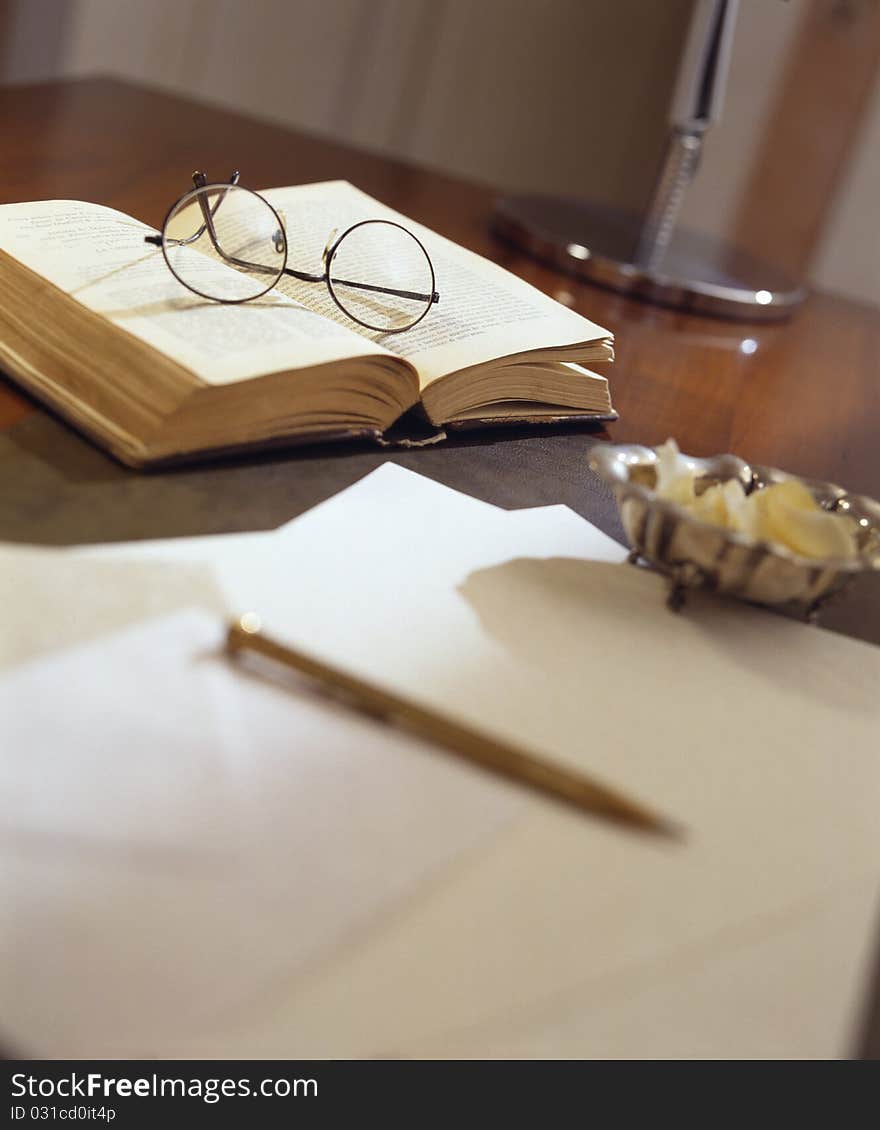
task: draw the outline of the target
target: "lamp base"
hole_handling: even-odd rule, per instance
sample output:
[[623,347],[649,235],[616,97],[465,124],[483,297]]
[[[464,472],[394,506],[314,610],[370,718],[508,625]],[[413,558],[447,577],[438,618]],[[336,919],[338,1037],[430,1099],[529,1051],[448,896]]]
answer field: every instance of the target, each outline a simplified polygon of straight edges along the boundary
[[494,206],[492,225],[494,232],[529,255],[588,282],[658,304],[697,313],[753,321],[779,320],[788,317],[803,301],[806,291],[778,270],[733,247],[696,232],[677,229],[659,265],[639,264],[637,251],[644,223],[631,213],[570,198],[535,195],[517,195],[499,199]]

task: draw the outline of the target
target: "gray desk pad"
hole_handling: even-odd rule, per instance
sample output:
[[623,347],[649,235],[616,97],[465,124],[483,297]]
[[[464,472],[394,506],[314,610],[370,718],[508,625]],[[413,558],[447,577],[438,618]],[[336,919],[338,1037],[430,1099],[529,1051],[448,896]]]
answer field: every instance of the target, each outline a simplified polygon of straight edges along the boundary
[[[0,436],[0,541],[49,545],[65,545],[273,529],[344,489],[389,459],[452,488],[508,509],[563,503],[624,544],[625,538],[611,490],[586,466],[590,447],[598,440],[587,428],[502,430],[457,437],[436,446],[411,449],[384,448],[363,444],[338,444],[304,448],[150,473],[129,471],[53,417],[40,413],[31,415]],[[823,612],[822,626],[880,645],[880,573],[863,577],[838,601]]]
[[281,525],[348,486],[388,460],[468,494],[509,509],[564,503],[619,540],[624,540],[612,493],[587,467],[588,451],[595,438],[583,429],[566,433],[504,432],[451,439],[437,446],[403,449],[361,444],[333,444],[148,473],[129,471],[52,417],[35,413],[0,436],[0,541],[61,545],[271,529]]

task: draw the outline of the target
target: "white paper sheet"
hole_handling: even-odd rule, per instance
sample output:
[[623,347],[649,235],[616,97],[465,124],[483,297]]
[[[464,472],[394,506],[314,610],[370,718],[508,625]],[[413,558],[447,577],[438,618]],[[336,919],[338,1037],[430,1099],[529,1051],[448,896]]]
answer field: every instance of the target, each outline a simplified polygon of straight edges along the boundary
[[[337,602],[343,616],[350,610],[357,616],[361,600],[360,584],[381,583],[381,576],[357,575],[358,562],[363,560],[368,569],[379,552],[395,558],[394,575],[408,574],[407,587],[419,586],[418,570],[426,570],[425,582],[429,589],[434,583],[434,568],[448,572],[450,564],[460,560],[486,562],[503,559],[508,546],[518,546],[521,553],[544,551],[548,556],[569,553],[607,561],[622,561],[627,550],[563,505],[508,511],[459,492],[388,462],[350,487],[274,531],[117,543],[67,551],[74,559],[112,561],[208,562],[233,611],[259,606],[265,595],[283,593],[298,584],[297,564],[286,547],[289,537],[299,543],[311,530],[322,540],[316,551],[334,560],[333,574],[321,591]],[[425,615],[431,616],[425,591]]]
[[506,514],[389,466],[272,534],[77,551],[77,559],[120,565],[137,556],[216,573],[219,599],[230,612],[255,608],[275,635],[588,770],[683,822],[687,837],[677,845],[637,837],[524,795],[522,815],[443,884],[421,886],[406,907],[297,979],[243,1008],[238,1018],[170,1034],[165,1054],[286,1056],[500,1054],[656,1054],[666,1023],[670,1055],[846,1055],[869,966],[880,860],[880,650],[731,602],[694,599],[680,617],[667,611],[660,578],[620,563],[624,550],[563,508]]
[[203,612],[180,612],[20,666],[0,680],[0,768],[3,924],[0,933],[0,990],[5,1034],[15,1052],[42,1055],[162,1055],[168,1038],[235,1022],[237,1013],[270,996],[304,968],[461,855],[493,835],[519,807],[515,789],[467,769],[439,751],[315,696],[285,674],[227,660],[219,653],[223,623]]
[[[454,761],[447,755],[308,695],[272,669],[249,675],[217,655],[225,618],[298,580],[285,544],[295,522],[280,531],[67,551],[12,547],[0,550],[0,584],[14,596],[0,653],[0,816],[2,900],[7,912],[0,937],[0,996],[12,1049],[39,1055],[118,1054],[161,1055],[172,1039],[187,1041],[221,1027],[226,1032],[288,985],[449,864],[496,834],[524,804],[522,791]],[[389,464],[326,505],[341,553],[352,561],[356,538],[420,537],[419,524],[464,537],[486,565],[517,543],[521,547],[584,545],[584,523],[562,507],[510,515]],[[358,587],[348,582],[336,596],[356,614]]]
[[[439,892],[397,929],[266,1016],[236,1046],[264,1056],[283,1046],[303,1054],[453,1054],[536,1046],[529,1033],[571,1000],[580,1009],[572,1023],[545,1029],[555,1054],[594,1054],[619,1008],[621,1037],[607,1045],[612,1054],[657,1054],[657,1000],[676,1000],[668,1046],[678,1054],[847,1054],[859,1017],[854,1008],[870,972],[871,940],[864,931],[875,921],[880,883],[880,650],[734,602],[694,598],[679,617],[666,610],[664,581],[642,570],[617,565],[623,553],[570,513],[470,514],[442,491],[426,506],[414,506],[399,472],[322,506],[277,533],[290,574],[266,568],[253,592],[268,628],[283,638],[596,774],[685,824],[686,840],[677,848],[634,838],[530,801],[530,819],[505,833],[504,848],[481,855],[454,891]],[[765,1039],[749,1007],[748,976],[774,990],[766,1006],[776,1023]],[[715,986],[716,1011],[689,997],[685,984]],[[700,969],[731,971],[738,990],[725,993]],[[181,1046],[189,1054],[231,1048],[220,1036]],[[383,1012],[365,1044],[356,1019],[363,1012]],[[435,945],[443,956],[437,972],[408,955],[430,952]],[[463,916],[476,927],[463,939],[447,925]],[[683,987],[663,995],[664,970]],[[809,979],[817,967],[826,977],[820,994]],[[850,908],[837,922],[831,908],[840,903]]]

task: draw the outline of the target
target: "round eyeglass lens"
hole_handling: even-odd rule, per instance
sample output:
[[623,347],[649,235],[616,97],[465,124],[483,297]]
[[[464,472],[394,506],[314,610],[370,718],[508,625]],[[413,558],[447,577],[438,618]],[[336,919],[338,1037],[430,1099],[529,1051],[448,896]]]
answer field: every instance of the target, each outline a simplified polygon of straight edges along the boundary
[[350,317],[367,328],[383,332],[399,332],[410,328],[422,319],[430,308],[435,284],[433,267],[423,246],[410,232],[393,222],[377,220],[364,222],[351,227],[338,241],[328,266],[328,285],[337,304]]
[[269,204],[254,192],[237,186],[209,185],[186,194],[172,209],[163,228],[163,251],[170,270],[182,284],[199,295],[222,302],[236,303],[259,297],[274,286],[281,276],[287,260],[286,236],[279,216]]

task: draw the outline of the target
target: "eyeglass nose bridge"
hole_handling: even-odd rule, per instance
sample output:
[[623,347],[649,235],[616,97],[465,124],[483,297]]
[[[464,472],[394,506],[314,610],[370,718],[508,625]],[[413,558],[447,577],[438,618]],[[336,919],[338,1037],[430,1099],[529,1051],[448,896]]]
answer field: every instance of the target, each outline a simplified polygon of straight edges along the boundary
[[286,216],[283,210],[276,209],[277,214],[280,221],[280,227],[275,230],[272,237],[273,245],[276,253],[281,254],[283,253],[287,244],[286,227]]
[[330,261],[335,250],[335,246],[339,232],[339,228],[333,228],[329,234],[322,255],[322,261],[326,271],[329,267]]

